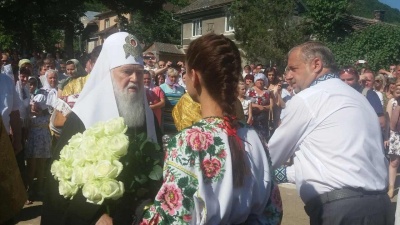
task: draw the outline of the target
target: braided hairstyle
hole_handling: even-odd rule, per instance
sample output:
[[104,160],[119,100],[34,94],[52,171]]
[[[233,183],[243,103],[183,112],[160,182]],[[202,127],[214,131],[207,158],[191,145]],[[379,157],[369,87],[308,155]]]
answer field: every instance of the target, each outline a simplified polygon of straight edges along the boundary
[[[187,66],[189,70],[193,69],[201,73],[205,88],[214,100],[219,103],[224,113],[224,119],[228,127],[238,130],[239,125],[238,121],[235,117],[235,109],[234,105],[237,100],[236,94],[238,82],[241,75],[241,59],[239,50],[233,41],[222,35],[218,35],[211,33],[203,36],[191,42],[188,48],[186,56]],[[229,144],[231,152],[233,168],[234,186],[238,187],[243,185],[245,175],[250,172],[245,162],[245,153],[242,141],[232,135],[228,135]]]

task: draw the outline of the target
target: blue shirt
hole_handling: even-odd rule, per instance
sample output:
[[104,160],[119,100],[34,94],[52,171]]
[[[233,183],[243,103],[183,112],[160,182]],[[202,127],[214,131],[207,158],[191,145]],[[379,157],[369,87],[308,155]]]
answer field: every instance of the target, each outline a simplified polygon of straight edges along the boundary
[[[377,93],[370,89],[367,92],[366,97],[369,102],[379,117],[384,115],[383,108],[380,100],[377,94]],[[357,89],[361,94],[364,88],[360,86],[360,88],[357,88]]]

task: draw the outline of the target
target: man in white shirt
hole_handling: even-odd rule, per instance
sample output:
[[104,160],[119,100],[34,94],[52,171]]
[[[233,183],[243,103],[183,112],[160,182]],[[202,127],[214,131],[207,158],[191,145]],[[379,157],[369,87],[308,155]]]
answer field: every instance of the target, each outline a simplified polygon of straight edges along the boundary
[[0,110],[1,114],[6,130],[11,137],[12,135],[12,141],[14,149],[16,154],[22,150],[21,137],[21,124],[19,111],[20,101],[15,89],[15,85],[11,78],[5,74],[0,74]]
[[269,146],[273,167],[281,166],[291,155],[295,154],[294,162],[296,178],[296,185],[300,196],[306,205],[305,209],[310,218],[310,225],[363,224],[366,220],[373,224],[391,224],[394,215],[390,215],[390,201],[386,193],[388,178],[388,163],[384,155],[379,123],[376,119],[376,114],[365,97],[339,79],[335,72],[337,68],[331,51],[325,46],[318,42],[307,42],[292,49],[288,56],[288,72],[286,77],[292,85],[296,94],[291,100],[287,107],[286,115],[282,119],[282,124],[277,129],[269,142]]

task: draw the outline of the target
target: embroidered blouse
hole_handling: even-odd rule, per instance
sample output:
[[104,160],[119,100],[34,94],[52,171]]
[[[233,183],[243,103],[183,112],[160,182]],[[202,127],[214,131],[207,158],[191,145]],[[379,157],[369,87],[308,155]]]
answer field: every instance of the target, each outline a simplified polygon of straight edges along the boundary
[[243,187],[233,187],[233,166],[228,141],[228,136],[225,131],[223,118],[205,118],[192,126],[183,130],[170,140],[164,166],[164,179],[163,184],[155,198],[155,202],[146,212],[141,224],[237,224],[248,222],[255,224],[279,224],[281,215],[275,209],[271,210],[271,205],[279,205],[280,198],[270,198],[273,187],[271,176],[270,163],[267,151],[254,130],[244,125],[237,131],[238,136],[242,139],[246,153],[245,160],[250,169],[250,174],[245,177]]

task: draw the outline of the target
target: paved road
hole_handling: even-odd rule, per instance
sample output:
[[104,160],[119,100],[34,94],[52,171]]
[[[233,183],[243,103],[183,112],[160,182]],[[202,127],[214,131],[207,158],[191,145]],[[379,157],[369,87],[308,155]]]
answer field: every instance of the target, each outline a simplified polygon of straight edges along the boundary
[[[281,196],[283,201],[283,206],[284,214],[283,218],[282,225],[305,225],[309,224],[308,216],[304,213],[304,204],[298,196],[294,185],[290,184],[282,184],[278,187],[280,187]],[[33,204],[25,207],[21,212],[18,218],[18,225],[40,225],[40,216],[42,208],[42,203],[38,201]],[[393,203],[393,214],[395,209],[395,200],[398,198],[395,196],[392,201]]]

